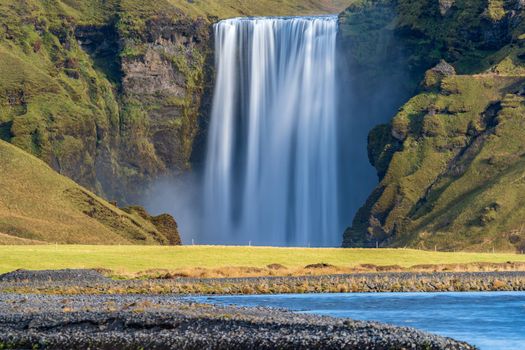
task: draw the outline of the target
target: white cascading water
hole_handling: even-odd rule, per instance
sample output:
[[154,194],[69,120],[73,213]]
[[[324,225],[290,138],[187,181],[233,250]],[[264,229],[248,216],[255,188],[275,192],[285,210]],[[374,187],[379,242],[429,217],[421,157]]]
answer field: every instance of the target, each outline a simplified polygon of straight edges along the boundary
[[205,216],[204,222],[207,243],[294,246],[339,246],[341,239],[338,210],[337,122],[336,109],[336,48],[337,16],[289,18],[243,18],[224,20],[215,25],[216,63],[217,74],[205,168],[204,189]]

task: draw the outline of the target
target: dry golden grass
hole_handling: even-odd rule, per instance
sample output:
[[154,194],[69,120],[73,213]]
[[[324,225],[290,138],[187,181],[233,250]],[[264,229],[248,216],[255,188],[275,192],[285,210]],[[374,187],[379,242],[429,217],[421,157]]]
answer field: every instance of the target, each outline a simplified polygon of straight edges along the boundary
[[40,241],[21,238],[5,234],[0,232],[0,245],[29,245],[42,244],[46,244],[46,242]]
[[281,277],[304,276],[316,276],[350,274],[363,273],[392,272],[490,272],[513,271],[525,271],[525,263],[513,262],[507,263],[477,263],[455,264],[439,264],[417,265],[409,267],[402,267],[397,265],[383,266],[379,266],[371,264],[364,264],[353,267],[331,266],[320,268],[293,268],[283,267],[279,269],[268,267],[261,268],[251,267],[191,268],[186,268],[170,270],[164,269],[154,269],[142,271],[137,273],[115,272],[111,270],[99,270],[103,273],[108,276],[127,279],[162,279],[185,278],[236,278],[259,277]]
[[156,232],[155,226],[136,215],[127,214],[65,177],[58,174],[42,161],[7,143],[0,140],[0,244],[25,244],[46,242],[96,244],[154,244],[158,243],[150,232]]

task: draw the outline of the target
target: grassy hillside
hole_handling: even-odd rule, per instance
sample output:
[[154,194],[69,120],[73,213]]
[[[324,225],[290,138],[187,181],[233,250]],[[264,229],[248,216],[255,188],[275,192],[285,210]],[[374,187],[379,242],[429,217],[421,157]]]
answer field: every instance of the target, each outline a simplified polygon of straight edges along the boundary
[[[280,264],[288,268],[303,268],[307,265],[323,263],[341,267],[349,268],[364,264],[373,264],[379,266],[398,265],[402,267],[409,267],[422,264],[463,264],[479,262],[495,263],[516,262],[525,262],[525,255],[506,254],[454,253],[430,252],[402,249],[331,249],[240,247],[200,246],[175,247],[131,246],[51,246],[0,246],[0,273],[22,268],[27,269],[96,268],[106,268],[121,273],[132,273],[154,269],[176,270],[180,269],[240,267],[263,268],[270,264]],[[243,273],[250,273],[249,269]]]
[[524,8],[518,1],[457,1],[450,6],[440,7],[437,2],[420,7],[399,1],[396,23],[396,36],[405,51],[405,57],[416,75],[422,68],[435,66],[424,74],[418,73],[422,82],[415,96],[398,111],[390,124],[376,127],[369,135],[369,156],[372,164],[377,168],[380,182],[345,234],[345,246],[409,246],[428,249],[436,248],[444,250],[484,250],[493,247],[499,250],[525,251],[525,203],[522,199],[525,189],[522,178],[525,171],[525,135],[522,130],[525,120],[525,37]]
[[286,16],[315,15],[331,13],[336,14],[345,9],[354,0],[264,0],[260,1],[252,0],[244,1],[230,0],[226,0],[218,2],[213,0],[199,0],[192,3],[185,0],[167,0],[172,4],[181,9],[186,13],[203,16],[217,16],[220,18],[227,18],[237,16]]
[[338,14],[356,0],[246,0],[242,1],[236,0],[224,0],[220,1],[210,0],[197,0],[193,1],[181,0],[161,0],[157,1],[125,0],[109,0],[105,1],[95,0],[86,1],[78,0],[62,0],[54,2],[71,16],[77,18],[84,23],[103,23],[113,11],[146,15],[159,15],[163,11],[171,11],[175,9],[194,18],[211,16],[221,18],[228,18],[238,16],[298,16],[303,15]]
[[[169,244],[169,237],[151,222],[132,210],[125,212],[107,202],[65,177],[58,174],[42,161],[12,145],[0,140],[0,244],[66,243],[103,244]],[[9,254],[2,253],[2,261]]]

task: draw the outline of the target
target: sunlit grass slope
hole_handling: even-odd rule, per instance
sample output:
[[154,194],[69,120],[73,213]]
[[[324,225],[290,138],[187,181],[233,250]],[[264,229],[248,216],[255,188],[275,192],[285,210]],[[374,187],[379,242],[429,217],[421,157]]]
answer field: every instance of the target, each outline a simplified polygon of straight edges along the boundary
[[50,245],[46,246],[0,246],[0,273],[19,269],[103,268],[125,273],[130,273],[152,269],[160,269],[175,270],[185,268],[198,268],[248,267],[263,268],[270,264],[280,264],[288,268],[302,268],[309,264],[324,263],[342,267],[351,267],[363,264],[374,264],[380,266],[397,265],[408,267],[420,264],[463,264],[477,262],[488,262],[501,263],[509,261],[525,262],[525,255],[466,253],[447,253],[400,249],[329,249],[238,247],[204,246],[170,247],[148,246],[107,246]]
[[171,10],[175,8],[192,17],[204,17],[211,16],[221,18],[240,16],[294,16],[307,15],[334,14],[339,13],[356,0],[223,0],[219,1],[215,0],[163,0],[153,1],[131,0],[62,0],[56,2],[55,6],[69,15],[82,21],[92,23],[103,22],[115,11],[130,13],[140,13],[144,14],[159,13],[164,9]]
[[[134,243],[151,244],[161,243],[163,238],[152,224],[138,216],[126,213],[93,194],[64,176],[59,175],[43,162],[12,145],[0,140],[0,244],[33,244],[37,242],[82,243],[89,244],[130,244]],[[0,261],[4,262],[11,253],[11,248],[3,248]],[[28,258],[27,252],[18,257],[23,260]],[[45,257],[35,255],[37,261]],[[42,252],[47,249],[40,246]]]
[[[209,17],[227,18],[238,16],[290,16],[336,14],[341,12],[356,0],[223,0],[219,1],[215,0],[159,0],[155,1],[127,0],[62,0],[45,3],[40,3],[35,0],[25,0],[29,5],[38,8],[42,8],[43,13],[49,14],[49,12],[68,15],[81,23],[90,24],[99,24],[106,23],[116,12],[139,15],[159,14],[166,10],[170,13],[174,10],[178,10],[186,15],[193,17]],[[0,0],[0,6],[7,6],[13,3],[8,0]]]
[[204,16],[209,15],[213,15],[222,18],[237,16],[255,16],[302,15],[311,15],[333,13],[338,13],[348,7],[354,0],[242,0],[225,0],[221,1],[211,0],[198,0],[191,3],[186,0],[169,0],[170,3],[182,9],[187,13]]

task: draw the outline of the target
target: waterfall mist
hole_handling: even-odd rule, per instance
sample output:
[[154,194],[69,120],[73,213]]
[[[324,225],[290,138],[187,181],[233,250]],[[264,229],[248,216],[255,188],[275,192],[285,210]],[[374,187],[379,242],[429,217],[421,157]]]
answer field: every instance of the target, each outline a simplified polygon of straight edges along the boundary
[[215,27],[216,63],[217,74],[204,174],[204,225],[201,240],[211,243],[269,245],[294,246],[338,246],[344,226],[340,225],[338,203],[338,159],[336,83],[336,50],[337,16],[291,18],[244,18],[221,21]]
[[[389,123],[399,110],[416,92],[423,72],[410,72],[409,58],[407,48],[396,38],[394,30],[389,28],[390,18],[394,13],[393,9],[391,14],[386,17],[385,28],[362,32],[359,20],[340,25],[338,42],[337,67],[339,132],[340,146],[339,150],[340,192],[340,216],[346,219],[346,225],[350,226],[358,210],[364,205],[378,183],[377,170],[371,165],[367,148],[369,134],[372,129],[380,125]],[[347,33],[354,33],[353,37]]]
[[[226,20],[215,24],[216,77],[212,111],[208,127],[205,157],[193,173],[157,182],[145,203],[153,214],[168,211],[177,219],[184,243],[254,245],[303,246],[340,246],[345,228],[350,225],[355,214],[377,183],[376,170],[369,164],[367,152],[367,135],[374,126],[388,121],[414,88],[407,73],[403,50],[388,30],[378,38],[371,38],[369,66],[359,66],[352,55],[352,42],[338,37],[338,16],[288,18],[243,18]],[[384,67],[384,73],[377,74],[376,67]]]

